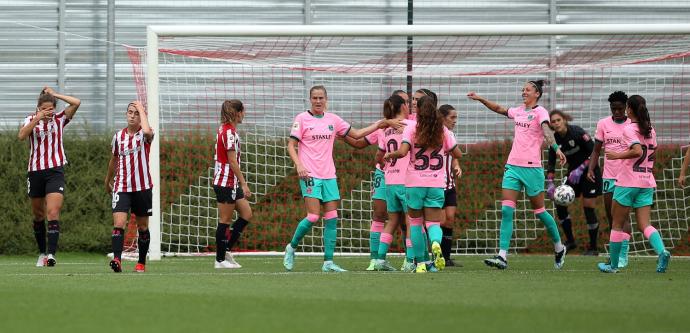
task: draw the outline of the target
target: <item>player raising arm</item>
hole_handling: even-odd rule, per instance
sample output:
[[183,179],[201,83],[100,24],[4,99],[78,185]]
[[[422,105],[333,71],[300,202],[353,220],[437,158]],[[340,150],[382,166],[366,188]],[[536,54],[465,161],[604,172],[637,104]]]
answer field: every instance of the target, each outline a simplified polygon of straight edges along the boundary
[[[378,252],[378,259],[374,269],[385,271],[396,271],[386,260],[386,255],[393,238],[393,232],[401,225],[405,224],[405,214],[407,211],[407,206],[405,198],[405,184],[406,170],[409,163],[409,156],[399,159],[394,159],[386,162],[385,166],[386,196],[386,205],[389,217],[389,222],[385,227],[381,234]],[[403,121],[407,127],[414,126],[414,121],[408,120],[409,110],[407,103],[403,98],[397,95],[393,95],[387,99],[384,103],[383,109],[384,117],[388,119],[397,119]],[[383,157],[383,154],[397,150],[402,145],[402,134],[393,128],[389,128],[383,131],[383,135],[378,145],[379,151],[377,155]]]
[[427,273],[427,267],[424,256],[426,251],[426,244],[427,240],[422,230],[425,223],[432,248],[434,265],[438,270],[443,270],[445,266],[445,260],[442,254],[441,243],[443,234],[440,225],[443,212],[442,208],[445,200],[444,191],[445,184],[444,165],[447,152],[459,159],[461,153],[455,142],[454,135],[445,127],[442,116],[435,107],[435,103],[431,97],[425,96],[417,100],[417,122],[413,125],[406,126],[402,136],[402,143],[399,149],[385,154],[384,159],[392,163],[410,154],[405,177],[405,199],[407,203],[411,238],[417,264],[415,272],[420,273]]
[[132,101],[127,107],[126,115],[127,126],[114,134],[111,145],[112,154],[109,162],[105,183],[106,191],[112,195],[113,229],[111,236],[112,248],[114,256],[110,263],[111,269],[115,272],[122,272],[121,257],[124,245],[124,234],[125,228],[130,218],[130,212],[135,215],[138,232],[137,244],[139,253],[139,258],[134,270],[141,273],[145,271],[146,258],[150,242],[150,233],[148,229],[149,218],[152,214],[152,190],[153,185],[150,173],[149,158],[150,146],[154,136],[154,131],[149,125],[146,111],[140,101]]
[[290,243],[286,245],[283,264],[287,271],[293,270],[295,250],[301,240],[318,220],[323,209],[325,223],[323,235],[324,251],[324,262],[321,270],[328,272],[341,272],[346,271],[332,261],[337,239],[337,207],[340,199],[335,167],[333,159],[333,147],[336,135],[341,137],[347,135],[357,139],[361,138],[387,125],[381,120],[362,129],[354,129],[345,121],[338,116],[330,112],[326,112],[328,99],[326,88],[318,85],[311,88],[309,94],[311,109],[297,115],[294,121],[288,142],[287,149],[300,179],[300,187],[307,211],[307,216],[300,221]]
[[544,204],[544,171],[542,165],[542,144],[545,140],[547,145],[553,147],[562,165],[565,163],[565,157],[556,143],[553,134],[549,126],[549,115],[547,110],[537,104],[542,95],[543,80],[525,82],[522,91],[523,105],[508,109],[473,92],[468,93],[468,98],[481,102],[489,109],[499,114],[506,116],[514,121],[514,138],[509,156],[505,168],[502,184],[502,219],[500,227],[500,234],[499,253],[492,258],[484,260],[486,265],[500,269],[507,268],[507,253],[512,235],[514,213],[519,192],[524,188],[532,206],[534,213],[545,226],[554,245],[555,253],[555,268],[560,269],[564,263],[566,250],[561,241],[557,226],[553,218],[546,210]]
[[[386,258],[379,258],[379,252],[381,235],[384,230],[385,222],[388,218],[386,202],[386,196],[385,163],[383,160],[383,153],[379,150],[375,158],[375,169],[373,177],[372,195],[373,215],[370,227],[370,262],[366,270],[369,271],[375,271],[377,260]],[[349,136],[342,137],[348,145],[358,149],[362,149],[372,145],[379,146],[379,142],[383,142],[384,129],[378,129],[362,139],[357,140]],[[407,93],[401,90],[397,90],[392,93],[392,96],[398,96],[402,98],[405,105],[409,105],[409,99]],[[403,248],[407,249],[405,242],[405,225],[401,223],[400,227],[402,232]],[[406,250],[406,256],[411,263],[413,259],[413,255],[411,250]],[[399,133],[403,132],[399,129]]]
[[[74,97],[60,94],[48,87],[44,87],[39,95],[35,113],[26,117],[18,133],[18,140],[29,139],[29,157],[27,178],[28,190],[28,195],[31,201],[34,235],[40,252],[36,267],[51,266],[56,266],[56,254],[60,231],[59,219],[64,199],[65,182],[63,165],[67,164],[66,154],[63,145],[63,137],[64,127],[70,122],[80,105],[80,100]],[[69,105],[62,111],[55,113],[58,98]],[[48,221],[48,227],[46,232],[46,217]]]
[[690,163],[690,148],[686,149],[686,153],[684,158],[682,164],[679,177],[678,182],[681,187],[685,187],[686,179],[686,172]]

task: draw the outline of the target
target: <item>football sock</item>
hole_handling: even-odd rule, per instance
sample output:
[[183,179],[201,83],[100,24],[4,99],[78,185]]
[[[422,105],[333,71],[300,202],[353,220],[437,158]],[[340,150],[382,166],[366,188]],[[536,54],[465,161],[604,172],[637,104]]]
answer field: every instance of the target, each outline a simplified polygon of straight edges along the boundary
[[441,245],[443,256],[445,259],[449,259],[452,248],[453,234],[453,229],[448,227],[441,227],[443,235]]
[[34,235],[37,243],[38,249],[40,254],[46,254],[46,225],[44,220],[40,221],[34,221],[33,224]]
[[586,218],[590,244],[589,248],[593,250],[597,250],[597,240],[598,236],[599,226],[596,214],[594,208],[586,207],[585,206],[584,211]]
[[227,231],[230,225],[223,223],[218,223],[216,231],[216,261],[221,262],[225,260],[225,255],[228,243]]
[[227,250],[230,251],[239,240],[241,237],[242,233],[245,228],[250,222],[240,217],[239,217],[232,225],[230,229],[230,235],[229,240],[227,246]]
[[515,208],[515,203],[505,199],[502,203],[502,217],[500,226],[499,245],[499,249],[502,250],[507,251],[510,245],[510,241],[512,237],[513,225],[513,219]]
[[144,230],[138,228],[138,236],[137,243],[139,254],[139,259],[137,263],[146,264],[146,259],[149,248],[150,242],[150,232],[148,228]]
[[550,213],[548,213],[543,207],[534,211],[535,214],[544,225],[553,243],[557,245],[562,243],[561,242],[560,236],[557,225],[554,219]]
[[412,243],[414,251],[414,256],[418,264],[425,261],[425,255],[424,253],[426,248],[427,240],[423,232],[422,233],[423,226],[422,224],[423,222],[421,217],[414,218],[409,216],[410,226],[410,236]]
[[337,211],[333,210],[325,213],[324,216],[325,224],[323,233],[324,255],[324,261],[332,261],[337,241]]
[[121,259],[122,251],[123,253],[124,239],[124,229],[120,228],[113,228],[111,236],[112,248],[113,254],[115,259]]
[[[376,257],[379,259],[385,260],[389,247],[393,239],[393,236],[389,233],[383,232],[382,234],[381,232],[379,247],[378,252]],[[377,258],[373,258],[371,259],[375,259]]]
[[659,233],[652,225],[648,226],[644,229],[644,234],[647,239],[648,239],[654,250],[657,255],[663,253],[665,249],[664,246],[663,242]]
[[48,221],[47,242],[48,248],[47,250],[49,254],[55,255],[57,248],[60,233],[59,220],[52,220]]
[[[382,236],[382,232],[384,227],[384,222],[376,221],[372,220],[370,228],[370,259],[379,259],[378,255],[380,252],[380,247],[379,242]],[[386,250],[387,252],[387,247]]]
[[298,244],[302,239],[311,229],[314,222],[318,221],[319,215],[313,214],[308,214],[305,218],[300,221],[297,227],[290,243],[293,249],[297,249]]

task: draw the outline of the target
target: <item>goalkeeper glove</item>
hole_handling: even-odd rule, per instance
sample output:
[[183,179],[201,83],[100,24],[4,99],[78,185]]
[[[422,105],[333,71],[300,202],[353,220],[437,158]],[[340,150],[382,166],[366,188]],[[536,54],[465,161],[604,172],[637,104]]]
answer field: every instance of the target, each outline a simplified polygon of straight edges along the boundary
[[586,163],[584,163],[572,171],[571,171],[568,177],[568,182],[572,184],[577,184],[579,183],[582,176],[586,167]]
[[546,195],[549,199],[553,199],[555,190],[556,189],[555,185],[553,181],[553,177],[549,177],[547,180],[547,188]]

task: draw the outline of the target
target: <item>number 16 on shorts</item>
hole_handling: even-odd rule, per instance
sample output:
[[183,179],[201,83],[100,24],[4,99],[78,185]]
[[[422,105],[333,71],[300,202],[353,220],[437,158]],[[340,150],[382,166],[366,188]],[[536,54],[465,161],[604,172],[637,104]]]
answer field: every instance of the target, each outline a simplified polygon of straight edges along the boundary
[[113,192],[112,195],[112,209],[115,209],[119,200],[119,194],[117,192]]

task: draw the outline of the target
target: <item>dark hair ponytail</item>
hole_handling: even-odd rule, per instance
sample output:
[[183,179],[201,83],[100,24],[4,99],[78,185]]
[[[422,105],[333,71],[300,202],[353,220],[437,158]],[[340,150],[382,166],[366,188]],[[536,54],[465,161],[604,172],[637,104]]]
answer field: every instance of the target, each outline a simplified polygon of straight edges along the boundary
[[396,94],[391,96],[384,101],[383,112],[385,119],[392,119],[399,115],[401,111],[401,107],[406,103],[403,98]]
[[40,94],[39,95],[37,103],[37,107],[40,107],[40,105],[46,102],[49,102],[53,104],[53,107],[56,107],[57,101],[57,99],[52,95],[46,92],[44,91],[46,90],[41,90]]
[[443,143],[444,131],[444,126],[442,116],[436,108],[435,103],[436,101],[430,96],[424,96],[418,100],[417,105],[418,106],[415,144],[426,149],[430,148],[435,149],[441,147]]
[[537,97],[537,101],[543,96],[543,92],[544,80],[532,80],[528,81],[539,93],[540,94],[538,98]]
[[244,108],[243,104],[240,100],[236,99],[232,99],[230,100],[225,100],[222,105],[220,114],[221,118],[221,123],[226,123],[235,122],[238,117],[238,113],[243,112]]
[[441,114],[443,117],[447,117],[449,114],[451,110],[455,110],[455,109],[452,105],[446,104],[439,106],[438,110]]
[[639,131],[645,138],[649,138],[651,133],[652,127],[651,121],[648,110],[646,104],[646,100],[642,96],[638,95],[633,95],[628,98],[627,102],[627,106],[635,115],[637,119]]
[[415,92],[418,92],[424,94],[424,95],[429,97],[432,99],[434,107],[436,107],[438,103],[438,98],[436,94],[432,91],[428,89],[424,88],[420,89],[419,89]]

